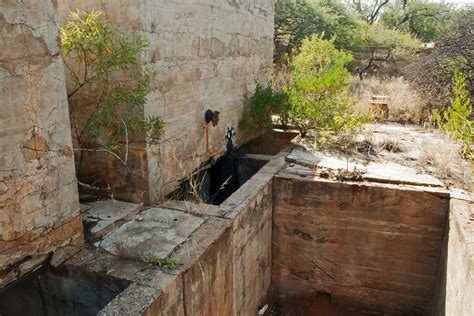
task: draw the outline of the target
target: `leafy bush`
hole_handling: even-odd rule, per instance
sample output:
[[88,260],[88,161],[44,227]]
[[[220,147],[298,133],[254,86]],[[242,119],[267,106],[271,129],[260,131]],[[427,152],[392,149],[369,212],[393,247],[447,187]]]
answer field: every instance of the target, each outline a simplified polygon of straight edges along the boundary
[[[125,170],[124,178],[129,177],[133,172],[128,165],[130,142],[144,141],[149,144],[156,144],[164,132],[165,124],[160,116],[144,116],[144,106],[147,96],[153,89],[154,72],[141,69],[138,63],[140,55],[147,46],[147,42],[144,37],[133,34],[121,34],[109,23],[103,19],[101,13],[96,11],[84,12],[70,13],[69,22],[61,28],[62,50],[68,78],[67,92],[78,178],[82,177],[82,169],[85,152],[103,152]],[[79,185],[91,190],[112,192],[116,188],[124,185],[128,182],[118,179],[114,184],[107,183],[103,188],[79,181]],[[88,182],[101,183],[103,179],[88,179]],[[103,161],[104,166],[109,162]]]
[[473,110],[469,93],[466,87],[467,85],[467,79],[465,75],[458,71],[456,71],[452,80],[452,92],[453,96],[450,100],[451,106],[440,113],[437,109],[433,109],[433,115],[440,129],[455,139],[461,142],[464,146],[464,153],[471,156],[474,152],[472,145],[474,134],[474,121],[469,118]]
[[286,126],[288,120],[289,98],[287,93],[282,91],[278,92],[273,92],[271,84],[264,86],[258,82],[254,92],[247,101],[244,108],[243,118],[240,124],[242,128],[246,129],[252,132],[259,132],[273,128],[273,123],[272,116],[274,115],[279,117],[281,125]]
[[390,29],[379,23],[369,24],[362,22],[356,32],[356,46],[353,51],[356,57],[353,67],[358,74],[361,80],[368,75],[375,75],[383,69],[391,68],[397,73],[396,61],[402,60],[407,61],[413,57],[420,46],[420,42],[409,34]]
[[323,34],[323,39],[332,39],[336,47],[350,50],[353,40],[354,31],[357,26],[357,22],[355,16],[341,3],[330,0],[275,0],[275,17],[274,30],[275,54],[274,58],[276,62],[280,62],[284,60],[284,55],[290,55],[292,50],[299,47],[303,39],[314,34]]
[[451,79],[457,70],[461,71],[467,78],[467,89],[472,96],[474,92],[474,43],[472,37],[474,26],[474,6],[459,12],[459,16],[454,23],[453,30],[440,39],[431,53],[421,57],[415,62],[407,66],[404,70],[404,76],[413,83],[417,90],[422,93],[427,105],[427,109],[439,108],[443,109],[447,108],[450,104],[451,91],[450,90]]
[[335,48],[332,42],[322,39],[321,36],[314,35],[302,42],[301,51],[290,60],[291,80],[287,91],[290,97],[291,105],[289,116],[290,123],[300,130],[303,138],[309,130],[314,130],[318,137],[327,132],[336,132],[348,128],[359,125],[361,120],[360,115],[352,111],[347,89],[351,79],[351,75],[346,67],[352,59],[352,55]]
[[68,23],[61,30],[62,48],[69,77],[72,83],[68,87],[68,98],[70,106],[71,121],[74,131],[73,135],[75,143],[79,146],[79,150],[85,147],[104,147],[108,150],[117,151],[121,143],[128,142],[128,138],[134,133],[145,138],[149,143],[157,143],[164,130],[164,121],[158,116],[144,118],[143,109],[147,96],[152,90],[152,84],[155,74],[147,70],[141,71],[138,62],[139,55],[147,46],[147,42],[144,37],[132,34],[119,34],[112,25],[103,19],[99,11],[82,12],[71,13]]
[[380,18],[381,23],[390,28],[400,30],[412,34],[425,42],[430,42],[438,40],[442,35],[448,31],[452,24],[455,12],[452,8],[450,4],[442,2],[431,2],[424,0],[398,0],[394,1],[390,1],[382,14]]

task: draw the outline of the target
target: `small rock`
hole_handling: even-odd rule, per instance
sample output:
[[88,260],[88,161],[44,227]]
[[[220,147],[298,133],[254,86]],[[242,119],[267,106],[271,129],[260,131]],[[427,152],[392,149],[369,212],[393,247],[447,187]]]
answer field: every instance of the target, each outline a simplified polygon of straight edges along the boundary
[[0,194],[6,193],[8,190],[8,186],[4,183],[6,182],[0,182]]

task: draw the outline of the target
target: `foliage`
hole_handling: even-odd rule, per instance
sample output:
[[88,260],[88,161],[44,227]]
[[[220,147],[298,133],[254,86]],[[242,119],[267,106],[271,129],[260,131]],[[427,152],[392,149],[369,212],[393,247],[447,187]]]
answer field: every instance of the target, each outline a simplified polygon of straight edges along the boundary
[[178,260],[177,259],[169,258],[161,258],[155,257],[146,261],[145,266],[148,268],[157,267],[161,269],[166,268],[173,270],[176,269],[179,264]]
[[291,106],[289,114],[290,122],[298,128],[304,137],[309,130],[314,130],[318,138],[327,132],[335,132],[355,126],[360,125],[360,115],[350,112],[350,103],[347,92],[347,88],[350,82],[351,76],[346,67],[353,58],[350,54],[335,48],[332,42],[323,39],[319,36],[314,35],[307,39],[303,40],[300,53],[294,56],[290,61],[291,75],[291,83],[288,90],[290,96]]
[[351,4],[353,9],[364,19],[367,23],[372,24],[378,20],[379,16],[382,11],[383,7],[389,3],[389,0],[352,0]]
[[274,27],[275,57],[275,61],[281,62],[284,57],[290,55],[293,49],[298,48],[303,39],[314,34],[323,34],[323,39],[332,39],[336,47],[350,49],[353,41],[352,39],[354,30],[357,26],[357,22],[354,16],[348,11],[344,5],[332,0],[276,0],[275,5],[275,22]]
[[354,68],[357,72],[361,81],[365,75],[373,75],[385,67],[396,67],[395,60],[408,60],[413,57],[420,46],[420,42],[409,34],[387,28],[383,25],[379,23],[371,24],[361,23],[356,36],[357,48],[355,54],[357,58],[357,62]]
[[241,123],[241,127],[252,132],[260,132],[267,129],[271,129],[273,126],[272,115],[278,116],[282,125],[286,127],[289,105],[289,98],[287,93],[283,91],[277,92],[273,92],[271,84],[264,86],[257,82],[254,92],[247,101],[245,105]]
[[474,134],[474,121],[469,118],[473,110],[469,93],[466,87],[467,79],[465,75],[458,71],[456,71],[452,80],[452,92],[453,96],[450,100],[451,106],[440,113],[437,109],[433,109],[433,115],[440,129],[455,139],[461,142],[464,146],[464,150],[467,155],[472,155],[474,152],[472,145]]
[[402,77],[394,77],[385,79],[381,79],[376,77],[368,77],[363,80],[353,79],[349,88],[350,96],[356,101],[357,107],[362,113],[370,114],[369,105],[373,95],[379,95],[387,96],[389,101],[388,105],[389,111],[389,121],[398,122],[404,124],[419,124],[428,121],[432,115],[430,110],[428,114],[425,110],[425,103],[424,99],[410,84],[410,82]]
[[441,2],[431,2],[424,0],[396,0],[389,3],[381,16],[380,21],[387,27],[405,32],[410,33],[419,39],[425,42],[430,42],[438,40],[449,28],[453,22],[454,12],[449,4]]
[[68,88],[68,96],[75,141],[81,148],[87,147],[86,143],[102,146],[109,150],[117,151],[121,142],[128,142],[129,133],[145,135],[146,140],[151,143],[156,143],[162,135],[164,128],[164,123],[160,117],[151,117],[143,118],[143,108],[147,96],[152,90],[152,84],[155,74],[147,70],[140,71],[137,62],[140,54],[147,46],[147,42],[144,37],[132,34],[119,34],[112,25],[104,20],[100,12],[92,11],[88,12],[72,12],[68,22],[61,30],[63,54],[67,57],[65,63],[73,83]]
[[451,84],[451,80],[457,69],[466,76],[466,88],[472,96],[474,92],[474,42],[471,37],[474,32],[474,7],[460,12],[453,25],[452,31],[443,36],[430,54],[426,54],[404,69],[404,76],[412,82],[417,90],[422,93],[427,105],[428,109],[438,108],[442,109],[449,106],[451,93],[450,88]]

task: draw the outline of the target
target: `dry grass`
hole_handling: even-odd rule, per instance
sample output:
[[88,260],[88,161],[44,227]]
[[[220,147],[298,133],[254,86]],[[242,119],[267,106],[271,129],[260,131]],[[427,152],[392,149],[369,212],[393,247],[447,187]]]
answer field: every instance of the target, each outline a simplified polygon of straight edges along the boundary
[[439,177],[444,178],[455,177],[460,178],[458,177],[464,178],[461,166],[459,163],[461,159],[459,153],[459,145],[448,140],[444,140],[424,139],[421,143],[420,163],[426,167],[431,167],[434,169],[434,173]]
[[389,97],[389,121],[404,123],[412,123],[419,124],[430,119],[425,111],[425,104],[422,97],[411,87],[408,81],[401,77],[392,78],[383,80],[373,77],[362,80],[361,82],[358,78],[354,78],[349,88],[351,97],[355,100],[357,109],[363,113],[369,114],[368,106],[371,95],[385,95]]
[[402,151],[402,148],[401,143],[399,139],[390,137],[387,137],[377,144],[379,148],[386,150],[390,152],[397,153]]
[[118,240],[114,242],[114,245],[116,249],[116,256],[122,259],[136,261],[144,261],[143,256],[143,254],[136,248],[129,247],[125,242]]

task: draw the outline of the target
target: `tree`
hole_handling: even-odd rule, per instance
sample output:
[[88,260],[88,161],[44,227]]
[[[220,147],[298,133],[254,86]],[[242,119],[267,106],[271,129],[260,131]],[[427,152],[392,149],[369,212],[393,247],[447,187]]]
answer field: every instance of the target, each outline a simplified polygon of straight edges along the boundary
[[[81,172],[83,152],[88,151],[106,152],[116,159],[128,170],[128,146],[132,138],[141,139],[149,143],[156,143],[162,135],[164,128],[164,121],[158,116],[144,117],[143,109],[148,93],[152,91],[153,73],[147,70],[141,70],[138,64],[140,53],[147,47],[147,42],[143,37],[132,34],[119,34],[111,24],[103,20],[100,11],[82,12],[71,13],[69,21],[61,30],[62,48],[69,81],[67,89],[73,137],[74,149],[76,153],[76,167],[79,177]],[[81,185],[98,190],[99,188],[79,182]]]
[[429,2],[425,0],[396,0],[389,3],[382,14],[380,20],[384,25],[390,28],[405,32],[410,33],[419,39],[425,42],[430,42],[438,40],[449,28],[452,24],[454,15],[452,8],[448,4],[441,2]]
[[355,51],[356,60],[353,67],[358,74],[360,81],[364,76],[377,74],[382,68],[392,67],[394,71],[397,71],[396,61],[407,60],[414,56],[420,45],[419,41],[409,34],[389,29],[378,23],[372,24],[362,23],[357,31],[357,40],[358,46]]
[[431,53],[423,56],[407,67],[403,71],[405,77],[411,81],[416,89],[424,96],[427,106],[427,110],[435,108],[443,109],[449,106],[451,93],[450,89],[451,79],[458,70],[466,76],[466,88],[472,96],[474,92],[474,43],[473,39],[474,29],[474,7],[461,12],[453,23],[452,31],[448,33],[440,39]]
[[474,130],[474,121],[469,118],[473,110],[469,93],[466,87],[467,83],[466,76],[460,72],[456,70],[452,80],[452,96],[450,99],[450,106],[445,110],[441,112],[436,109],[433,110],[433,116],[441,130],[463,144],[463,150],[465,155],[470,156],[474,154],[473,142]]
[[287,118],[290,105],[288,94],[282,90],[278,91],[273,91],[271,83],[270,83],[265,86],[257,82],[255,90],[244,105],[244,110],[240,124],[241,127],[253,133],[257,132],[258,133],[272,129],[274,121],[271,116],[277,116],[279,119],[279,123],[284,127],[286,127],[288,119]]
[[283,56],[289,56],[294,48],[298,48],[303,39],[314,34],[322,34],[323,39],[332,39],[336,47],[349,49],[352,44],[354,31],[357,26],[357,22],[354,16],[347,10],[345,6],[337,2],[330,0],[313,1],[309,0],[276,0],[275,5],[275,12],[274,37],[275,49],[274,58],[276,62],[280,62]]
[[360,15],[367,23],[372,24],[377,21],[381,13],[383,8],[389,3],[389,0],[352,0],[351,4],[355,11],[359,13]]
[[352,76],[346,67],[352,59],[352,55],[334,47],[333,43],[317,35],[315,35],[303,40],[300,51],[291,58],[289,66],[291,70],[291,81],[287,89],[291,104],[289,115],[290,122],[298,128],[304,138],[309,130],[314,130],[318,136],[325,131],[335,132],[348,127],[358,120],[350,110],[347,88]]

